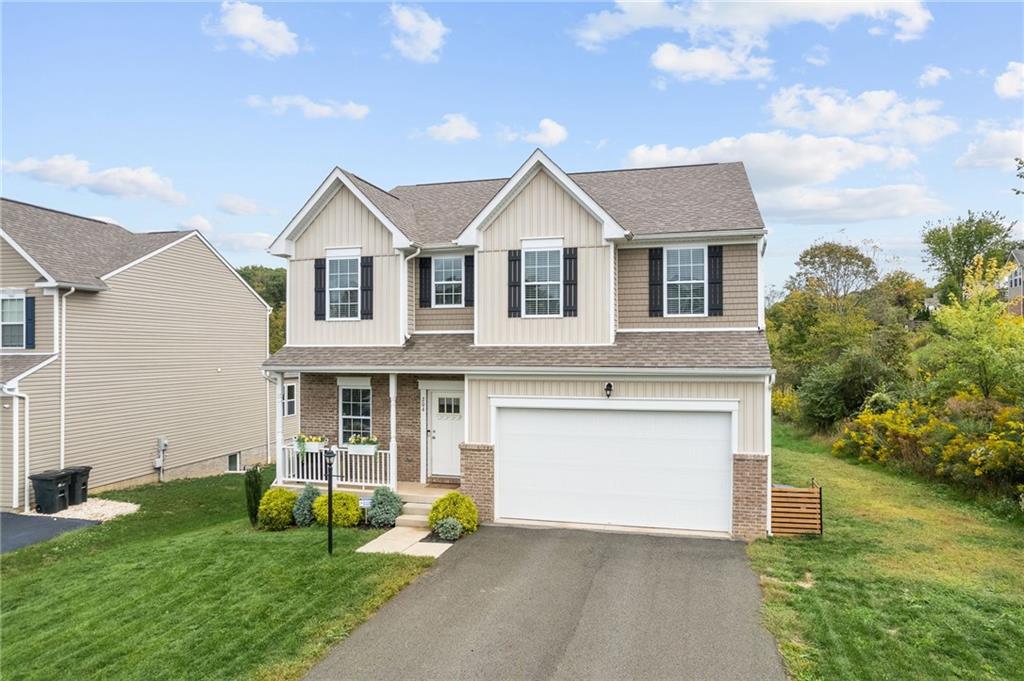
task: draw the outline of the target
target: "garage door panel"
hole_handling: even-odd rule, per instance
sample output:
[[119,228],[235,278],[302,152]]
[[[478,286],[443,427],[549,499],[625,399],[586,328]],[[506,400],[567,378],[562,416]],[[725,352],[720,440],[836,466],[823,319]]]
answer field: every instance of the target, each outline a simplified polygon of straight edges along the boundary
[[496,434],[496,499],[498,516],[502,518],[723,531],[731,529],[731,415],[727,413],[562,409],[500,408]]

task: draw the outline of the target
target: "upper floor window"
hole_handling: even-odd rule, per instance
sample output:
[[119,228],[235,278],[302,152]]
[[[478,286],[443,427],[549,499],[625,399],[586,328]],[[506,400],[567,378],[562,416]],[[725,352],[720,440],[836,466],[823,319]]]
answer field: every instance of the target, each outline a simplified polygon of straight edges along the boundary
[[293,416],[296,412],[296,384],[285,384],[282,396],[282,416]]
[[360,280],[360,260],[357,256],[333,257],[327,259],[327,294],[328,298],[327,313],[327,320],[359,320],[360,292],[359,286]]
[[13,290],[5,290],[0,293],[0,347],[7,349],[23,349],[25,345],[25,295],[23,291]]
[[706,259],[706,249],[702,247],[689,247],[685,248],[665,248],[665,310],[667,316],[706,315],[706,278],[707,274]]
[[464,303],[464,256],[441,256],[432,258],[433,270],[433,299],[432,303],[434,307],[462,307]]
[[562,315],[562,248],[523,248],[523,283],[524,317],[556,317]]
[[1022,287],[1021,286],[1024,281],[1024,268],[1017,268],[1010,276],[1009,282],[1009,286],[1012,288]]

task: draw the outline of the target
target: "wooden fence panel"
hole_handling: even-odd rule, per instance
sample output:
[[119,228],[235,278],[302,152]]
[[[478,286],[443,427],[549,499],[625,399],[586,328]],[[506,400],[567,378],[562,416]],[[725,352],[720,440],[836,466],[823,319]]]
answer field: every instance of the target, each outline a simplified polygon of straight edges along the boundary
[[772,534],[778,536],[792,536],[808,534],[821,535],[823,531],[822,520],[822,489],[816,486],[808,488],[773,487],[771,493],[772,504],[771,513],[771,526]]

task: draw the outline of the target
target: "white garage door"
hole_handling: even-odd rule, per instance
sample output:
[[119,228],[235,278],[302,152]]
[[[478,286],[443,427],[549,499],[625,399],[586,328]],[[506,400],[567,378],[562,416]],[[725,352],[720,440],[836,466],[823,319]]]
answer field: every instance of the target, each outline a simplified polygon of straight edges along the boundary
[[728,412],[697,412],[596,409],[499,407],[497,411],[495,442],[496,515],[500,518],[727,532],[731,530],[731,503],[732,415]]

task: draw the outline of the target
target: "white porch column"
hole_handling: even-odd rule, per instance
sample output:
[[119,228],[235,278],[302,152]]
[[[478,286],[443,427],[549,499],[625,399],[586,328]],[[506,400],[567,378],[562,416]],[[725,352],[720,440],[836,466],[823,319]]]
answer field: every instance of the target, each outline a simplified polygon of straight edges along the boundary
[[12,408],[12,455],[13,459],[12,466],[12,481],[13,485],[12,494],[12,507],[17,508],[19,504],[19,486],[21,481],[19,461],[20,447],[19,437],[20,435],[20,418],[19,407],[20,401],[17,397],[11,396]]
[[273,408],[275,418],[276,473],[275,477],[277,481],[283,480],[285,469],[285,464],[283,434],[283,414],[282,410],[283,398],[283,374],[278,371],[275,375],[275,398]]
[[397,374],[391,373],[389,376],[389,387],[390,413],[389,424],[390,428],[389,451],[389,485],[392,490],[397,490],[397,443],[396,439],[397,423]]

